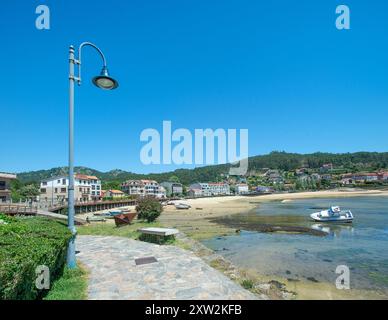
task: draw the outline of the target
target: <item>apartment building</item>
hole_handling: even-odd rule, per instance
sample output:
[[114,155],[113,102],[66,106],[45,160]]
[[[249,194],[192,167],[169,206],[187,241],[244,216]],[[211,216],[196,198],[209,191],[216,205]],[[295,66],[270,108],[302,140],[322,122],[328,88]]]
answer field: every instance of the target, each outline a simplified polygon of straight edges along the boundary
[[173,182],[162,182],[161,185],[162,186],[164,187],[166,191],[166,195],[170,197],[171,196],[179,196],[183,194],[183,186],[181,183]]
[[211,194],[212,195],[216,196],[217,195],[229,195],[230,193],[230,187],[228,183],[208,183],[209,186]]
[[129,180],[124,182],[123,182],[121,186],[121,190],[125,193],[129,195],[147,196],[151,196],[159,198],[161,198],[165,197],[166,193],[166,191],[157,181],[153,180]]
[[7,202],[11,200],[11,189],[10,185],[11,181],[16,179],[18,177],[14,174],[6,173],[1,173],[0,171],[0,203],[3,202]]
[[350,174],[346,174],[342,175],[342,178],[341,183],[344,184],[352,184],[359,183],[372,182],[380,180],[379,178],[379,174],[375,173],[348,173]]
[[[53,204],[67,202],[68,200],[68,192],[69,180],[67,176],[58,176],[41,181],[40,188],[40,200],[53,203]],[[95,176],[91,176],[80,174],[75,174],[74,179],[74,187],[75,201],[82,202],[87,202],[92,201],[101,200],[101,181]]]
[[228,183],[222,183],[197,183],[190,185],[189,190],[189,191],[193,191],[190,193],[195,193],[197,197],[199,193],[198,190],[201,190],[201,196],[205,197],[209,196],[228,195],[230,194],[230,187]]

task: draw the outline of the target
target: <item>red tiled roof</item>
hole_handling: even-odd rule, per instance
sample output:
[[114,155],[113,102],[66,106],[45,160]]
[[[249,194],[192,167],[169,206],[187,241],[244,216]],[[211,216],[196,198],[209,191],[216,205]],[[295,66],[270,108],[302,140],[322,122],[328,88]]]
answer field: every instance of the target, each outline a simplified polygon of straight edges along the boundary
[[119,190],[109,190],[110,193],[118,194],[122,194],[125,193]]

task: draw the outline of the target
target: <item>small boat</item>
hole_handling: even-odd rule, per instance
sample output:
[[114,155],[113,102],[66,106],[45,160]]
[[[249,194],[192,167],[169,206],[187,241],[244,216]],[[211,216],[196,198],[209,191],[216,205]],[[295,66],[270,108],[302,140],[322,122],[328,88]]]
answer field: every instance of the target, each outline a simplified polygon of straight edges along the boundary
[[124,226],[122,225],[127,225],[131,224],[132,220],[136,217],[137,213],[135,212],[131,212],[133,213],[127,213],[115,215],[114,216],[115,223],[117,227]]
[[109,215],[112,216],[118,215],[123,213],[122,210],[111,210],[110,212],[109,210]]
[[341,210],[339,206],[333,206],[329,208],[329,209],[313,213],[309,216],[315,221],[324,222],[335,222],[348,223],[352,222],[354,218],[352,212],[349,210]]
[[176,205],[175,203],[175,208],[178,209],[190,209],[191,207],[190,205],[182,203],[177,203]]

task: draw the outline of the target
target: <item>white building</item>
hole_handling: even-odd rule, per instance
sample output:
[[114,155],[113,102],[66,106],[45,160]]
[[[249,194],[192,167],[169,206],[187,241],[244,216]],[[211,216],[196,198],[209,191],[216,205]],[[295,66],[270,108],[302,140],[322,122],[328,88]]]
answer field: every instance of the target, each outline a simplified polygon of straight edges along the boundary
[[236,194],[245,194],[249,193],[249,188],[247,184],[236,184],[235,189]]
[[214,196],[219,195],[229,195],[230,193],[230,187],[228,183],[208,183],[211,194],[212,195]]
[[[67,176],[60,176],[42,180],[40,186],[40,200],[42,201],[51,202],[52,204],[66,202],[68,201],[68,192],[69,180]],[[97,177],[80,174],[75,174],[74,179],[74,187],[75,201],[82,202],[95,201],[101,199],[101,181]]]
[[164,198],[166,195],[166,190],[160,186],[158,182],[154,180],[129,180],[123,183],[122,183],[121,187],[122,191],[129,195],[148,196],[152,196],[160,198]]
[[230,194],[230,188],[229,184],[225,183],[196,183],[191,185],[190,184],[189,191],[192,190],[191,194],[195,193],[197,197],[199,193],[198,190],[201,190],[201,196],[205,197],[209,196],[228,195]]

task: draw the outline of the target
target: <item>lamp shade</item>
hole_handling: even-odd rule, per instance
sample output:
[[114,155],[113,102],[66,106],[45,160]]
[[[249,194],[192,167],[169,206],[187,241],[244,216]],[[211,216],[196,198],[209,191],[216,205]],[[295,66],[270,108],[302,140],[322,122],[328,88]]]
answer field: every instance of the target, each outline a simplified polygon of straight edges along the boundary
[[103,67],[103,68],[100,75],[93,78],[93,82],[97,87],[102,89],[105,90],[111,90],[115,89],[119,86],[118,81],[111,77],[109,75],[107,67]]

